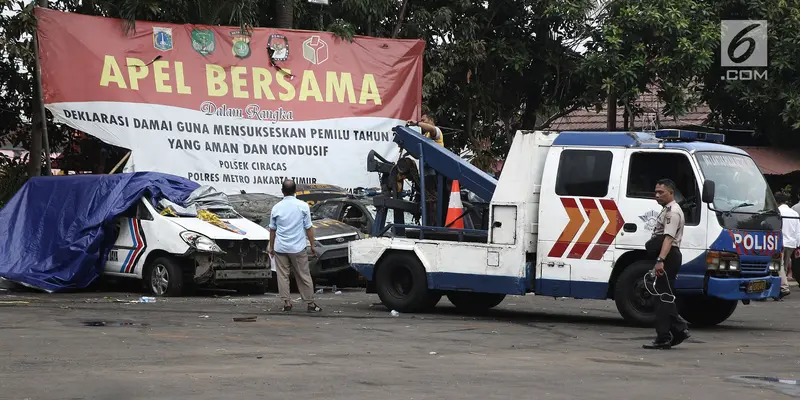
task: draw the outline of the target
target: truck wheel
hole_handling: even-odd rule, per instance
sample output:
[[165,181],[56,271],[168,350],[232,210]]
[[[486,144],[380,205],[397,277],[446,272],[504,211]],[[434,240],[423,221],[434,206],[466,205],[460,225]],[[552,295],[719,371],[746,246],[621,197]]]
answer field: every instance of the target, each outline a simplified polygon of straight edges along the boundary
[[630,324],[649,327],[653,326],[655,319],[655,309],[657,298],[649,294],[644,284],[644,275],[654,267],[654,262],[650,261],[638,261],[626,267],[618,277],[615,284],[614,293],[615,302],[619,313]]
[[492,308],[500,304],[506,296],[505,294],[487,293],[461,292],[450,292],[447,295],[449,301],[459,309],[468,312],[481,312]]
[[734,300],[725,300],[713,297],[703,296],[687,296],[683,297],[679,297],[676,302],[678,306],[679,314],[694,327],[705,327],[718,325],[728,319],[736,309],[738,302]]
[[152,262],[148,268],[147,282],[150,292],[157,296],[171,297],[180,296],[184,293],[184,280],[183,271],[178,263],[170,257],[159,257]]
[[441,298],[440,294],[432,293],[427,287],[427,277],[424,267],[414,255],[409,253],[394,253],[388,255],[380,264],[376,273],[376,290],[383,304],[391,310],[402,312],[420,312],[431,308],[439,301],[433,301]]

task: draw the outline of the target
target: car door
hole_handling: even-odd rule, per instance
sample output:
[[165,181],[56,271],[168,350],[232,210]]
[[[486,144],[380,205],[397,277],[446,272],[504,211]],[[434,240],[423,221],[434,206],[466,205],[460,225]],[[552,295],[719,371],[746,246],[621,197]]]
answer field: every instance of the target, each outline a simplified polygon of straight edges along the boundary
[[[703,255],[706,247],[706,232],[707,210],[702,205],[698,170],[687,152],[680,150],[659,149],[655,150],[628,150],[623,169],[623,181],[620,194],[620,205],[625,214],[625,222],[622,233],[616,243],[616,248],[623,250],[641,250],[652,235],[656,220],[662,208],[654,199],[655,186],[658,180],[666,178],[672,180],[676,186],[675,196],[684,213],[685,223],[681,247],[683,258],[683,264],[695,264],[699,266],[696,274],[702,276],[705,272],[705,259]],[[676,283],[676,288],[686,288],[680,275],[687,273],[687,269],[682,268]]]
[[104,269],[106,273],[127,275],[136,274],[136,268],[147,248],[147,238],[145,232],[147,225],[152,223],[153,219],[152,215],[144,203],[145,200],[139,200],[127,210],[117,218],[116,224],[117,238],[112,248],[109,253]]
[[621,228],[621,219],[617,205],[624,148],[558,148],[554,147],[548,155],[542,185],[540,201],[538,254],[536,292],[545,295],[585,298],[606,298],[609,278],[611,274],[614,255],[612,244]]

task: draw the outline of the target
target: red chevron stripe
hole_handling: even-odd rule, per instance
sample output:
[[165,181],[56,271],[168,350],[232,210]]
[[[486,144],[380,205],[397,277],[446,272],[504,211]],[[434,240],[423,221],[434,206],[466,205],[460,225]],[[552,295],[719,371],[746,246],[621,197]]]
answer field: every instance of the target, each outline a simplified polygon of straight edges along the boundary
[[623,226],[625,222],[614,200],[608,199],[601,199],[599,202],[608,219],[608,223],[606,227],[597,242],[589,253],[586,259],[595,260],[600,260]]
[[561,258],[566,251],[572,241],[577,234],[584,222],[583,216],[578,208],[578,204],[574,198],[561,198],[562,204],[569,217],[569,221],[567,225],[561,233],[559,237],[549,253],[547,257]]
[[597,234],[605,222],[601,213],[594,199],[581,199],[580,202],[588,218],[588,223],[575,244],[568,254],[568,258],[580,259],[589,247]]

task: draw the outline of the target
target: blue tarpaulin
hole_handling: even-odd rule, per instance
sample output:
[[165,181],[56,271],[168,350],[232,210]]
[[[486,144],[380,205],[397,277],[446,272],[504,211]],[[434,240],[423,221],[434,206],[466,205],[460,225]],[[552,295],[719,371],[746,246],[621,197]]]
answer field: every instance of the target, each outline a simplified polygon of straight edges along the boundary
[[179,205],[200,185],[179,176],[150,172],[130,173],[107,175],[83,175],[31,178],[0,211],[0,276],[11,281],[50,292],[56,292],[84,288],[93,282],[102,272],[107,254],[117,237],[112,237],[115,218],[127,210],[149,192],[151,202],[163,197]]

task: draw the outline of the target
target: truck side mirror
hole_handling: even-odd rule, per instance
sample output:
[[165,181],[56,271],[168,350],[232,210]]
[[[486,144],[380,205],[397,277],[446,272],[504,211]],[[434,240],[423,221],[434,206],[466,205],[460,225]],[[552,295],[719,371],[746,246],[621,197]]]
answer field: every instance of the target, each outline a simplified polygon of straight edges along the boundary
[[702,194],[702,202],[709,204],[713,203],[715,195],[715,182],[712,180],[705,180],[703,187]]

